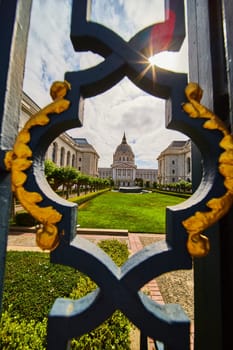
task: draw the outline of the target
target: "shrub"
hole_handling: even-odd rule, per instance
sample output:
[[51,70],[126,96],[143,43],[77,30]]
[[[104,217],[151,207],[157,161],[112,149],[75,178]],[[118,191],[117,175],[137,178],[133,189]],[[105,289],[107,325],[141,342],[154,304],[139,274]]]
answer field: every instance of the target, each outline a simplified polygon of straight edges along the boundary
[[18,212],[17,212],[15,216],[15,222],[16,226],[25,226],[30,227],[35,226],[36,222],[36,221],[29,213],[22,211]]
[[45,350],[46,346],[46,332],[47,322],[46,317],[40,322],[33,320],[27,321],[18,316],[12,316],[9,311],[5,311],[2,315],[0,323],[0,349],[5,350],[11,350],[15,349],[20,350]]
[[116,311],[113,315],[100,326],[95,329],[89,333],[71,341],[71,350],[90,350],[94,349],[99,350],[109,350],[113,349],[122,350],[130,350],[129,333],[130,329],[130,325],[127,319],[120,311]]
[[[89,277],[69,267],[49,263],[49,257],[47,253],[24,252],[8,252],[6,262],[5,287],[3,299],[3,309],[5,310],[2,316],[0,324],[0,349],[5,350],[45,350],[46,346],[47,314],[53,303],[57,297],[69,297],[77,299],[84,296],[96,288],[95,284]],[[100,326],[91,332],[80,337],[72,340],[71,350],[86,350],[90,349],[103,350],[108,350],[112,349],[125,350],[130,349],[129,344],[129,338],[130,324],[126,317],[118,310],[113,315]],[[127,246],[116,240],[106,240],[98,244],[110,255],[117,265],[123,264],[128,256]]]
[[153,192],[164,194],[171,196],[187,199],[192,196],[190,195],[192,194],[188,193],[174,192],[162,189],[155,189]]
[[[111,349],[126,350],[130,349],[129,344],[129,340],[130,324],[128,320],[121,312],[117,310],[113,315],[102,324],[98,327],[90,332],[79,337],[71,340],[71,350],[90,350],[94,349],[99,350],[109,350]],[[95,283],[88,277],[81,273],[78,283],[78,288],[75,288],[71,294],[70,297],[74,299],[78,299],[93,291],[96,287]]]
[[8,252],[6,260],[5,282],[3,298],[3,309],[5,312],[11,304],[11,315],[14,316],[19,316],[18,315],[28,321],[31,320],[33,314],[34,320],[39,321],[46,317],[54,301],[58,297],[68,297],[70,293],[77,283],[78,273],[77,271],[70,267],[61,265],[51,264],[47,253],[33,252]]
[[97,192],[92,192],[85,195],[74,197],[69,199],[69,201],[73,202],[79,205],[84,203],[104,193],[109,191],[109,189],[105,189],[101,190]]
[[100,241],[98,245],[99,245],[101,249],[102,249],[110,256],[117,266],[120,266],[124,264],[128,258],[129,254],[127,245],[124,243],[122,243],[115,239],[111,240],[106,240]]
[[[130,328],[130,323],[126,317],[117,309],[111,317],[98,327],[87,334],[71,341],[71,350],[90,350],[94,349],[99,350],[109,350],[113,349],[122,350],[129,350],[130,348],[129,336]],[[117,240],[103,240],[98,244],[112,259],[119,267],[128,259],[128,252],[127,245],[122,243]],[[85,275],[80,275],[80,278],[78,282],[78,288],[73,290],[70,297],[77,299],[82,297],[96,288],[96,284]]]

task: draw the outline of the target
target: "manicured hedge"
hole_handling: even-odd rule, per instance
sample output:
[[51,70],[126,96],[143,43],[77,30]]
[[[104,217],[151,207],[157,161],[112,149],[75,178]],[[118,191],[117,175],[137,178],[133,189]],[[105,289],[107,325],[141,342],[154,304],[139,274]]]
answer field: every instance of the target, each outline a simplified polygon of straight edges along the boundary
[[18,226],[23,226],[30,227],[35,226],[36,222],[36,221],[28,212],[24,211],[20,211],[16,213],[15,218],[15,225]]
[[70,201],[80,205],[81,204],[85,203],[85,202],[94,198],[104,193],[109,191],[109,189],[105,189],[95,192],[89,192],[88,194],[84,195],[71,198],[68,200]]
[[19,316],[12,316],[10,308],[9,307],[9,311],[5,311],[2,315],[0,322],[0,349],[3,350],[46,350],[46,337],[47,319],[45,318],[41,321],[37,321],[33,320],[27,321]]
[[110,256],[117,266],[122,266],[127,259],[129,254],[127,245],[122,243],[115,239],[110,239],[112,240],[103,240],[99,242],[99,245],[101,249],[102,249]]
[[162,190],[154,189],[153,192],[155,192],[168,195],[182,198],[186,199],[190,198],[192,194],[190,193],[186,193],[171,191]]
[[[0,324],[0,350],[10,350],[14,349],[21,350],[46,350],[46,340],[47,314],[57,296],[61,297],[80,298],[96,288],[96,285],[85,275],[72,268],[49,263],[49,255],[45,253],[25,252],[8,252],[7,255],[5,281],[5,287],[3,301],[3,313]],[[120,311],[116,311],[112,316],[99,327],[89,333],[84,335],[78,339],[73,339],[71,349],[74,350],[89,350],[87,349],[106,350],[114,349],[125,350],[130,349],[129,340],[130,323]],[[100,242],[100,246],[110,255],[117,265],[122,265],[128,257],[128,251],[127,246],[116,240],[107,240]]]
[[[15,216],[15,225],[17,226],[21,226],[30,227],[35,226],[38,222],[27,212],[23,210],[21,210],[17,212]],[[109,191],[109,189],[106,189],[102,190],[94,192],[89,192],[88,194],[80,196],[70,198],[69,201],[79,204],[79,205],[85,203],[85,202],[94,198],[108,191]]]
[[[119,311],[116,311],[113,315],[100,326],[89,333],[82,336],[77,339],[73,339],[71,343],[71,350],[90,350],[94,349],[99,350],[108,350],[112,349],[125,350],[129,350],[130,348],[129,340],[130,324],[126,317]],[[128,259],[128,252],[127,245],[121,243],[117,240],[104,240],[99,243],[99,245],[112,259],[119,267]],[[71,298],[77,299],[94,290],[97,286],[87,276],[83,275],[82,276],[78,283],[79,288],[75,289],[71,294]]]
[[11,305],[11,315],[14,316],[19,316],[18,315],[28,321],[31,320],[32,315],[35,321],[42,321],[44,317],[46,317],[54,301],[58,297],[68,297],[70,293],[76,286],[79,273],[71,267],[54,264],[51,264],[49,260],[49,254],[40,252],[9,252],[8,251],[6,261],[5,281],[3,299],[3,311],[8,310],[9,305]]

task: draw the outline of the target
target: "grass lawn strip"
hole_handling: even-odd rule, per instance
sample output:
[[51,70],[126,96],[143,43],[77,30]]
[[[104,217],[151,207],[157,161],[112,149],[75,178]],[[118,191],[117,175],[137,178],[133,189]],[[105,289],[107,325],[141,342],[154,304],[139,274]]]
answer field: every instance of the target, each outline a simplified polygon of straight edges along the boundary
[[88,202],[78,210],[78,223],[81,228],[99,228],[126,229],[130,232],[165,233],[165,215],[166,207],[178,204],[184,201],[183,198],[157,193],[137,194],[114,192],[107,192],[95,198]]

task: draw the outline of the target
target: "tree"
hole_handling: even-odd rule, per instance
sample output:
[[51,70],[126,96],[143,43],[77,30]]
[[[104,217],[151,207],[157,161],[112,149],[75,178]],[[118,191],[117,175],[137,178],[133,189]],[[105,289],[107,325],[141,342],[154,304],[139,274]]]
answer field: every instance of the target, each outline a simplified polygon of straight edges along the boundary
[[134,182],[136,187],[137,186],[143,187],[143,179],[141,178],[135,178]]
[[77,177],[75,181],[76,181],[77,189],[77,194],[79,197],[81,190],[85,190],[84,191],[86,195],[88,188],[89,177],[86,175],[81,173],[80,172],[78,177]]
[[83,174],[73,167],[59,167],[54,163],[50,160],[45,160],[45,175],[50,186],[56,191],[62,186],[62,196],[65,196],[67,200],[71,193],[72,187],[76,184],[77,196],[80,196],[82,190],[85,194],[89,191],[97,191],[104,188],[109,187],[111,183],[110,179],[102,179],[97,177],[93,177],[85,174]]
[[62,185],[63,195],[66,190],[66,198],[68,198],[72,187],[76,182],[77,176],[78,178],[79,173],[77,169],[72,167],[59,167],[54,163],[50,160],[46,160],[45,163],[45,175],[48,182],[53,189],[55,191],[59,189]]
[[71,190],[73,186],[76,182],[77,177],[78,173],[77,169],[72,167],[62,167],[62,175],[63,181],[62,186],[63,184],[63,190],[65,191],[66,195],[66,199],[68,199],[71,192]]
[[56,170],[59,169],[53,161],[49,160],[45,160],[44,164],[44,168],[45,176],[48,182],[53,189],[54,189],[54,175]]

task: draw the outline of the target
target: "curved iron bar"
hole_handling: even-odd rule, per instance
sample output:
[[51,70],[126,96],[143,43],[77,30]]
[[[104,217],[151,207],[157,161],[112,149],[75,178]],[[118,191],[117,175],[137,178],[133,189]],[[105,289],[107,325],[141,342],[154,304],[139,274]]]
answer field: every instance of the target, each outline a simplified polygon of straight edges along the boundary
[[[130,260],[137,260],[137,264],[131,263],[131,268],[123,266],[122,269],[118,268],[104,252],[94,244],[77,236],[69,246],[56,249],[52,254],[55,262],[73,267],[86,274],[94,280],[98,285],[100,289],[75,302],[70,300],[59,299],[54,305],[49,318],[49,343],[56,341],[52,335],[56,332],[57,325],[62,329],[63,337],[67,340],[85,333],[102,323],[106,316],[108,310],[108,316],[116,310],[120,310],[138,327],[152,338],[157,339],[174,347],[177,346],[181,349],[189,344],[189,320],[179,305],[160,305],[138,291],[140,285],[135,285],[136,276],[140,273],[137,268],[139,265],[141,278],[137,281],[141,283],[145,274],[144,282],[147,282],[162,273],[178,268],[177,263],[177,257],[172,250],[168,248],[165,242],[163,242],[164,249],[161,253],[161,243],[158,243],[157,254],[153,246],[153,256],[151,250],[151,259],[146,258],[142,252],[140,261],[137,254],[125,264],[129,265]],[[170,265],[165,267],[165,261],[170,261]],[[86,318],[91,319],[91,322],[83,322]],[[166,338],[169,331],[169,340]],[[67,310],[71,310],[69,314]]]
[[[101,54],[105,57],[105,61],[93,68],[78,72],[70,72],[65,74],[65,78],[72,86],[66,97],[70,104],[69,110],[63,112],[58,121],[51,113],[50,123],[42,128],[38,127],[32,129],[29,146],[33,153],[32,157],[33,165],[26,172],[25,189],[32,188],[42,195],[43,199],[41,203],[42,207],[51,205],[63,216],[57,225],[60,236],[59,244],[51,254],[51,262],[73,266],[86,273],[98,283],[100,289],[78,301],[73,302],[61,300],[56,302],[49,316],[48,341],[48,349],[65,349],[67,343],[70,338],[84,333],[99,324],[117,308],[121,309],[146,334],[167,344],[171,345],[173,349],[189,349],[189,322],[179,306],[160,306],[138,291],[145,283],[164,272],[182,268],[191,269],[191,259],[185,248],[186,240],[186,233],[179,220],[186,216],[187,207],[179,209],[171,220],[173,228],[168,225],[167,242],[156,244],[146,248],[134,256],[120,269],[115,266],[104,253],[84,240],[76,237],[76,206],[60,199],[49,189],[44,176],[43,169],[44,154],[50,143],[62,132],[70,128],[81,126],[83,117],[83,104],[84,98],[94,96],[109,89],[126,76],[139,87],[152,95],[165,99],[169,110],[167,125],[174,129],[179,129],[198,140],[199,135],[202,131],[201,125],[197,125],[194,121],[185,119],[181,109],[181,105],[185,98],[184,91],[187,81],[186,74],[170,72],[158,67],[153,68],[149,63],[148,58],[150,54],[164,50],[178,50],[184,38],[184,8],[183,1],[177,0],[168,1],[167,23],[157,24],[139,32],[127,43],[110,30],[100,25],[87,22],[86,17],[87,0],[74,0],[71,35],[78,50],[92,50]],[[167,37],[163,31],[169,23],[174,27],[167,29]],[[204,199],[197,198],[195,205],[200,205]],[[208,196],[212,189],[204,193]],[[151,36],[152,31],[156,33],[155,37]],[[77,7],[79,12],[74,13]],[[151,45],[153,51],[149,51]]]

